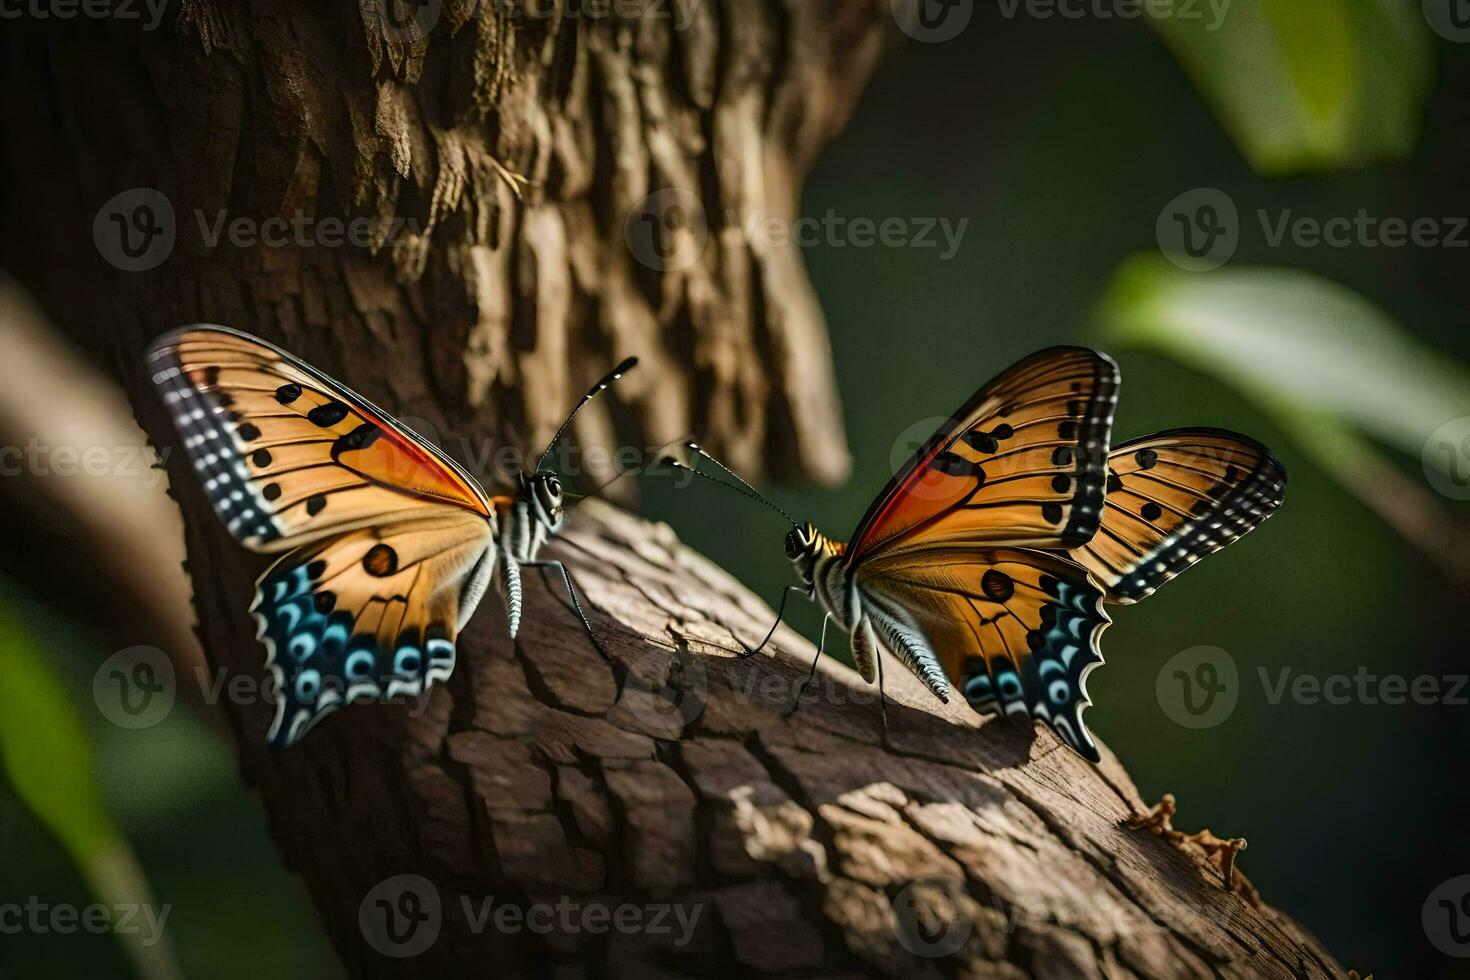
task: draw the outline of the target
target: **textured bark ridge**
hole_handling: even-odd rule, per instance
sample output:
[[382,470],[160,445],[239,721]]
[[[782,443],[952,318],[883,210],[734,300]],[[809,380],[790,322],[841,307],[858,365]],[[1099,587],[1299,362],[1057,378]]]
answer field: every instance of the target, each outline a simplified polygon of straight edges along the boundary
[[[403,707],[356,706],[331,717],[296,750],[272,756],[260,746],[268,711],[246,711],[238,719],[246,775],[261,788],[287,862],[303,875],[353,975],[468,975],[494,963],[497,976],[537,975],[559,961],[579,972],[675,976],[755,970],[774,975],[958,975],[1014,977],[1326,977],[1344,974],[1318,944],[1285,916],[1226,892],[1218,872],[1125,820],[1145,807],[1114,758],[1095,769],[1039,728],[948,712],[892,663],[886,742],[875,696],[852,672],[827,660],[795,716],[783,717],[809,667],[812,646],[783,628],[770,652],[745,660],[732,653],[770,624],[771,611],[713,565],[682,547],[669,529],[593,504],[555,548],[581,584],[610,662],[595,652],[557,591],[533,584],[520,640],[510,643],[499,611],[482,610],[463,639],[460,667],[413,718]],[[583,915],[590,909],[638,909],[647,928],[591,932]],[[236,669],[257,670],[258,652],[242,643]]]
[[[327,329],[344,362],[363,373],[399,361],[387,378],[402,409],[421,412],[440,434],[489,431],[522,450],[545,443],[574,398],[623,355],[642,356],[647,369],[580,420],[582,445],[609,445],[614,414],[625,433],[650,446],[695,434],[743,469],[835,483],[849,470],[824,321],[796,247],[746,233],[765,219],[795,217],[802,177],[847,116],[893,30],[885,0],[359,0],[359,4],[182,0],[175,16],[150,32],[131,20],[17,23],[18,42],[3,67],[5,128],[28,138],[3,152],[8,202],[30,229],[4,256],[27,280],[48,279],[79,318],[104,318],[142,333],[202,319],[248,328],[319,357]],[[172,211],[173,250],[157,269],[122,274],[100,262],[90,239],[100,209],[98,234],[143,241],[145,227],[170,223],[157,199],[145,203],[136,188],[156,188]],[[57,255],[81,256],[121,294],[121,303],[76,288],[80,269]]]

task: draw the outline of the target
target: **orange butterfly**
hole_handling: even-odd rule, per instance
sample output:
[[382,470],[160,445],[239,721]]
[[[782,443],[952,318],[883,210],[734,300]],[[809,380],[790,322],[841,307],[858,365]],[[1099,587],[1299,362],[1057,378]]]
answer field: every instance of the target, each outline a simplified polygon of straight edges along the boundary
[[[868,682],[881,682],[881,650],[894,655],[945,702],[956,684],[974,709],[1039,718],[1091,762],[1101,757],[1080,715],[1088,703],[1085,676],[1102,661],[1097,641],[1109,620],[1102,603],[1136,603],[1195,562],[1260,525],[1282,502],[1286,473],[1262,445],[1238,434],[1216,429],[1180,429],[1137,439],[1108,450],[1119,375],[1115,362],[1102,353],[1081,347],[1054,347],[1025,358],[987,384],[920,447],[874,501],[849,542],[830,540],[811,524],[793,524],[784,548],[802,583],[801,590],[825,611],[820,655],[831,620],[848,634],[857,669]],[[692,472],[746,495],[765,500],[749,485],[692,443],[691,448],[739,482],[733,485],[692,468]]]
[[148,356],[149,368],[208,497],[231,534],[253,552],[286,553],[261,576],[252,608],[280,696],[267,741],[276,749],[292,745],[328,713],[352,701],[416,696],[454,670],[456,638],[492,582],[503,597],[512,638],[518,631],[522,602],[521,568],[559,570],[583,627],[601,652],[564,565],[538,557],[541,547],[566,519],[561,483],[542,466],[580,408],[637,364],[631,357],[586,393],[558,431],[532,473],[520,473],[514,495],[491,498],[463,468],[372,403],[274,345],[227,327],[194,324],[155,340]]

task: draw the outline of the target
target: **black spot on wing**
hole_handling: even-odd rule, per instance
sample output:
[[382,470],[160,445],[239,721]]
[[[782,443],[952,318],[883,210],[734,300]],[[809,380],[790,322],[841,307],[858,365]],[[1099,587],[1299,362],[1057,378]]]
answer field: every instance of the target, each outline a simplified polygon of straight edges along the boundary
[[346,434],[338,438],[334,443],[331,450],[332,457],[335,461],[342,453],[358,451],[368,448],[382,436],[382,428],[374,422],[363,422]]
[[962,477],[974,477],[978,483],[983,483],[986,477],[984,470],[980,465],[957,454],[950,452],[941,452],[935,458],[930,467],[949,476]]
[[343,403],[335,400],[331,400],[315,407],[308,412],[306,416],[308,420],[319,427],[328,428],[340,423],[349,413],[348,407]]
[[398,567],[398,555],[392,547],[384,543],[379,543],[371,548],[363,558],[362,563],[364,570],[369,574],[376,577],[386,577],[395,573]]
[[1003,603],[1009,600],[1015,592],[1014,582],[1009,575],[996,569],[991,569],[986,571],[982,577],[981,586],[983,593],[994,602]]

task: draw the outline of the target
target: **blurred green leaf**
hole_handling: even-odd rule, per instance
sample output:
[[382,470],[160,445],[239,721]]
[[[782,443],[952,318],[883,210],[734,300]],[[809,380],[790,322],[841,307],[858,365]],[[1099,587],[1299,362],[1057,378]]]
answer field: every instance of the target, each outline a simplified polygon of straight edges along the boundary
[[1277,268],[1225,268],[1209,273],[1186,272],[1156,254],[1133,257],[1118,268],[1098,313],[1106,337],[1115,342],[1155,348],[1225,380],[1280,414],[1319,415],[1344,422],[1418,458],[1429,434],[1446,421],[1470,414],[1470,368],[1420,343],[1384,312],[1350,290],[1309,273]]
[[[99,902],[108,906],[153,904],[150,889],[133,852],[111,821],[97,783],[92,741],[65,688],[7,607],[0,605],[0,705],[0,760],[17,795],[64,846]],[[156,979],[178,975],[166,941],[147,946],[145,932],[117,932],[140,976]]]
[[1429,490],[1392,465],[1361,433],[1368,434],[1458,481],[1454,455],[1425,452],[1426,442],[1444,423],[1470,416],[1470,369],[1451,357],[1424,346],[1383,311],[1345,287],[1304,272],[1275,268],[1224,268],[1208,273],[1186,271],[1153,253],[1132,257],[1118,268],[1096,311],[1102,344],[1151,348],[1222,380],[1257,402],[1293,439],[1298,448],[1424,552],[1459,577],[1470,579],[1461,528]]
[[1431,33],[1416,4],[1392,0],[1258,0],[1248,3],[1225,0],[1171,0],[1151,21],[1224,124],[1242,153],[1258,172],[1274,176],[1305,172],[1333,172],[1408,156],[1415,143],[1430,92],[1433,50]]

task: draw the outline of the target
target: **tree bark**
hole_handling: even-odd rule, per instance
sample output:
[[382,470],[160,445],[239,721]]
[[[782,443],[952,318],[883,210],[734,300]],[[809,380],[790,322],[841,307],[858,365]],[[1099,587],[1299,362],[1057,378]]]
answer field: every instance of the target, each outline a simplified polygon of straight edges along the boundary
[[[801,175],[845,118],[892,31],[886,1],[669,0],[684,26],[662,17],[528,15],[525,7],[362,0],[360,6],[186,1],[157,33],[120,23],[26,23],[6,46],[0,116],[13,139],[0,154],[10,226],[0,252],[64,329],[121,381],[159,446],[175,442],[141,368],[150,338],[180,322],[220,321],[281,343],[433,433],[456,455],[488,443],[539,447],[580,389],[626,353],[643,356],[646,367],[579,423],[579,445],[611,445],[615,426],[646,447],[695,432],[742,469],[836,481],[847,469],[825,331],[797,252],[744,236],[742,217],[795,215]],[[1153,833],[1123,826],[1143,803],[1114,758],[1094,769],[1043,732],[942,707],[892,662],[886,735],[876,699],[844,668],[825,662],[804,708],[785,718],[814,650],[786,629],[760,658],[732,654],[769,625],[771,611],[661,528],[593,502],[552,550],[573,568],[611,660],[598,656],[555,591],[533,582],[518,643],[489,602],[461,636],[458,670],[417,706],[356,706],[337,713],[295,749],[272,755],[262,741],[273,708],[259,697],[223,706],[245,779],[258,789],[285,862],[302,876],[351,975],[439,975],[952,974],[999,976],[1333,976],[1342,970],[1287,917],[1226,892],[1219,877]],[[213,669],[263,682],[263,656],[246,609],[263,562],[230,542],[176,452],[168,462],[185,524],[199,635]],[[107,242],[117,194],[141,187],[159,190],[175,215],[175,246],[155,269],[123,272]],[[322,226],[283,245],[207,244],[207,228],[298,213],[372,220],[366,247],[327,247]],[[701,201],[709,238],[699,249],[698,222],[663,225],[679,263],[628,238],[671,189]],[[512,929],[497,908],[555,913]],[[665,915],[654,929],[652,905],[675,906],[690,930]],[[437,8],[429,30],[397,15]],[[642,916],[632,931],[599,915]]]
[[[748,223],[796,217],[800,183],[818,151],[842,125],[890,36],[885,0],[589,0],[568,5],[517,0],[363,0],[358,5],[182,0],[175,19],[150,32],[134,21],[19,22],[0,100],[8,132],[26,135],[5,148],[7,205],[25,234],[3,245],[4,262],[38,291],[62,324],[105,321],[103,354],[126,357],[144,337],[179,323],[214,320],[256,331],[348,374],[383,377],[394,403],[443,438],[486,435],[525,452],[546,442],[577,395],[623,356],[637,353],[645,369],[579,419],[580,445],[609,446],[614,416],[627,436],[653,446],[696,433],[744,471],[838,482],[849,470],[824,323],[797,248],[745,233]],[[155,241],[163,262],[142,272],[118,253],[124,235],[137,247]],[[81,268],[102,278],[103,289],[77,288]]]

